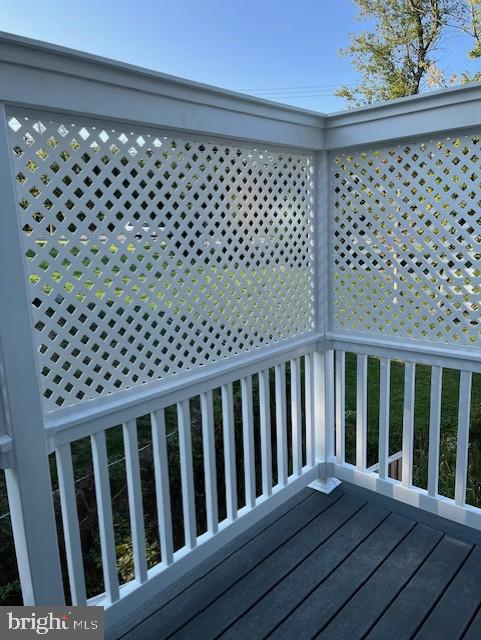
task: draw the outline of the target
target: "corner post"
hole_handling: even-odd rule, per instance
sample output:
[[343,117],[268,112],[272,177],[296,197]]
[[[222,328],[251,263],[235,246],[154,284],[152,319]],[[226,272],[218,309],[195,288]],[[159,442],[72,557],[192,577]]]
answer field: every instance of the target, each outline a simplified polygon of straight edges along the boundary
[[15,179],[8,132],[8,120],[5,105],[0,104],[0,196],[2,223],[0,238],[0,298],[2,302],[2,311],[0,315],[0,358],[2,362],[0,385],[5,415],[5,427],[13,442],[13,467],[5,470],[9,504],[24,605],[64,605],[64,598],[47,447],[44,429],[31,317],[27,278],[25,270],[20,226],[18,221]]
[[311,483],[311,487],[324,493],[329,493],[340,484],[339,480],[330,476],[334,453],[335,428],[334,423],[334,352],[330,347],[327,337],[330,328],[332,280],[331,276],[330,209],[329,174],[329,158],[327,150],[317,152],[315,176],[316,184],[315,234],[316,240],[316,267],[315,287],[316,313],[318,330],[322,337],[319,350],[314,353],[314,405],[315,449],[316,461],[320,469],[320,477]]

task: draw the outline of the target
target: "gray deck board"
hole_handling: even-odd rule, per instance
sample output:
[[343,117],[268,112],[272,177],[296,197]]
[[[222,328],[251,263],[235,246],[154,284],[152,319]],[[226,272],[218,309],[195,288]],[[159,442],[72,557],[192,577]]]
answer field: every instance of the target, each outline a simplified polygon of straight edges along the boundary
[[[318,547],[363,508],[363,503],[357,498],[350,496],[343,496],[340,500],[313,521],[270,556],[245,577],[222,595],[206,610],[175,634],[177,640],[190,640],[195,637],[214,637],[222,632],[244,612],[273,587],[315,549]],[[376,518],[386,517],[387,513],[368,505],[365,521],[367,527],[376,527]]]
[[363,637],[391,603],[438,543],[442,536],[440,531],[418,524],[392,553],[385,560],[382,564],[366,583],[343,608],[341,612],[319,633],[318,637],[324,640],[338,640],[342,638],[359,639]]
[[[456,640],[462,636],[479,607],[481,603],[481,581],[480,577],[481,559],[481,547],[475,547],[469,557],[422,626],[416,636],[416,640],[437,640],[442,637]],[[481,638],[481,632],[477,637]]]
[[391,552],[409,533],[414,526],[414,522],[395,514],[390,514],[388,518],[352,553],[339,568],[316,588],[291,615],[287,616],[283,623],[274,630],[270,637],[280,640],[285,640],[295,637],[300,640],[309,640],[314,637],[319,630],[328,623]]
[[179,596],[166,604],[157,612],[146,619],[128,634],[128,640],[144,640],[148,638],[162,639],[179,632],[179,628],[200,615],[209,605],[213,604],[233,585],[275,552],[299,532],[305,531],[314,520],[321,518],[324,511],[334,505],[339,500],[359,508],[365,503],[358,498],[347,497],[334,493],[328,496],[313,491],[309,497],[270,526],[240,550],[234,553],[199,581],[183,591]]
[[466,542],[445,536],[440,542],[415,575],[392,604],[386,611],[366,637],[370,640],[403,640],[412,638],[430,610],[435,605],[471,550],[472,546]]
[[324,580],[367,538],[390,516],[386,510],[380,510],[367,505],[352,518],[346,526],[339,530],[328,540],[320,546],[254,605],[247,614],[243,616],[221,637],[232,639],[252,638],[252,634],[266,635],[292,611],[301,603],[318,584]]
[[481,609],[478,610],[473,619],[469,625],[465,634],[463,637],[463,640],[479,640],[481,637]]
[[329,496],[306,490],[299,494],[299,502],[290,501],[288,506],[256,525],[253,534],[242,534],[237,545],[230,543],[223,558],[218,554],[152,601],[132,618],[135,622],[114,636],[126,640],[162,640],[168,638],[179,640],[244,640],[320,638],[324,640],[371,640],[408,639],[479,640],[481,636],[481,552],[479,532],[422,512],[387,498],[344,484]]
[[[276,529],[283,526],[282,518],[292,511],[296,519],[302,516],[302,511],[298,510],[301,504],[308,499],[317,501],[317,509],[321,509],[322,502],[326,508],[343,494],[338,489],[328,496],[324,496],[306,487],[227,544],[221,549],[178,579],[159,594],[146,600],[140,608],[131,613],[127,619],[123,619],[108,628],[105,635],[106,640],[116,640],[124,637],[151,616],[156,615],[167,605],[185,591],[192,588],[214,569],[227,568],[225,564],[231,557],[235,567],[240,563],[238,554],[244,548],[248,557],[254,557],[258,548],[266,549],[266,544],[262,539],[255,542],[256,538],[271,527]],[[178,600],[176,607],[181,605]]]

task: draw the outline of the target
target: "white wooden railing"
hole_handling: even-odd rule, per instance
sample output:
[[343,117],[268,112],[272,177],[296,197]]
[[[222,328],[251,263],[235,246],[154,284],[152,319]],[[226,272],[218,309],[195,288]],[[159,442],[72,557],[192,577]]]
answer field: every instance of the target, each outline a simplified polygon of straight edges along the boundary
[[[308,484],[328,492],[341,480],[352,482],[477,528],[481,527],[481,509],[466,504],[472,374],[481,373],[479,240],[481,88],[475,85],[330,116],[290,108],[55,47],[4,35],[0,39],[0,186],[3,228],[0,236],[1,464],[4,468],[24,603],[104,604],[109,623],[127,613]],[[78,516],[76,450],[92,459],[103,582],[87,588],[88,569]],[[460,370],[454,498],[438,495],[443,368]],[[108,443],[121,424],[134,577],[120,578]],[[413,485],[415,374],[418,364],[432,367],[427,488]],[[390,362],[405,363],[401,480],[389,478]],[[147,445],[153,456],[148,476],[154,480],[159,551],[153,560],[146,552],[145,475],[140,466],[138,432],[148,424]],[[346,459],[346,352],[357,354],[355,461]],[[378,459],[368,460],[368,356],[379,360]],[[175,426],[180,470],[181,512],[173,515],[166,415]],[[192,448],[194,434],[201,439],[203,525],[197,510],[199,495]],[[56,526],[51,473],[60,494],[61,527]],[[182,522],[180,544],[172,532]],[[190,414],[198,406],[199,424]]]
[[[327,472],[341,479],[392,497],[455,521],[477,528],[481,527],[480,508],[466,504],[472,375],[480,372],[479,364],[472,359],[463,361],[458,357],[436,354],[419,354],[413,350],[375,345],[368,345],[345,339],[334,339],[333,343],[336,347],[336,405],[334,417],[337,444],[335,457],[328,467]],[[415,385],[416,365],[430,366],[430,393],[429,434],[427,480],[427,488],[421,488],[413,485]],[[453,473],[455,490],[453,499],[439,494],[439,475],[441,411],[441,402],[446,394],[457,394],[458,415],[457,423],[456,463]],[[404,367],[401,474],[401,481],[391,479],[388,475],[390,398],[392,391],[390,384],[390,366],[392,361],[403,363]],[[343,405],[345,394],[345,372],[343,364],[346,350],[357,355],[356,464],[346,462],[344,446],[345,424]],[[378,454],[378,467],[373,471],[368,466],[366,457],[367,435],[367,398],[368,388],[367,361],[368,355],[379,359],[380,379]],[[442,388],[443,368],[459,371],[459,390]]]

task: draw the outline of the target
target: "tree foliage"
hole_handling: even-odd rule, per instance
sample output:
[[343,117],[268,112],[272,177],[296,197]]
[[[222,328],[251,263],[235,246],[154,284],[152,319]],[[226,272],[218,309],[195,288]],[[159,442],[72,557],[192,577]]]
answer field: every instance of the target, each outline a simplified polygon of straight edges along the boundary
[[[468,0],[468,15],[465,17],[464,24],[460,27],[472,38],[473,44],[472,48],[468,52],[468,56],[471,58],[481,58],[481,0]],[[464,71],[461,75],[461,82],[465,83],[481,81],[481,71],[471,75]]]
[[[481,57],[481,0],[355,0],[360,10],[360,19],[374,20],[373,30],[351,36],[351,44],[340,53],[349,56],[362,78],[360,84],[352,89],[344,85],[337,91],[337,95],[346,98],[351,105],[359,105],[388,100],[419,93],[428,84],[445,85],[449,83],[436,65],[436,56],[444,30],[448,28],[461,29],[473,39],[473,46],[469,53],[470,57]],[[466,73],[455,81],[468,82],[477,79]]]

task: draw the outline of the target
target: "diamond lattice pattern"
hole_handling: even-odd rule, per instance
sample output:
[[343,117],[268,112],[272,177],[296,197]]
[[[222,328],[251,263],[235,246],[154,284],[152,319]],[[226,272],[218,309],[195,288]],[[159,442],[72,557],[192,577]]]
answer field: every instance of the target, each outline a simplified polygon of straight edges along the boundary
[[162,378],[312,331],[314,324],[313,297],[313,159],[309,155],[185,139],[148,132],[41,119],[14,113],[9,122],[18,193],[18,213],[23,234],[42,389],[47,412]]
[[332,169],[334,281],[334,321],[337,328],[373,334],[382,334],[458,344],[480,344],[481,268],[481,142],[479,136],[467,135],[367,150],[343,153],[332,158]]

